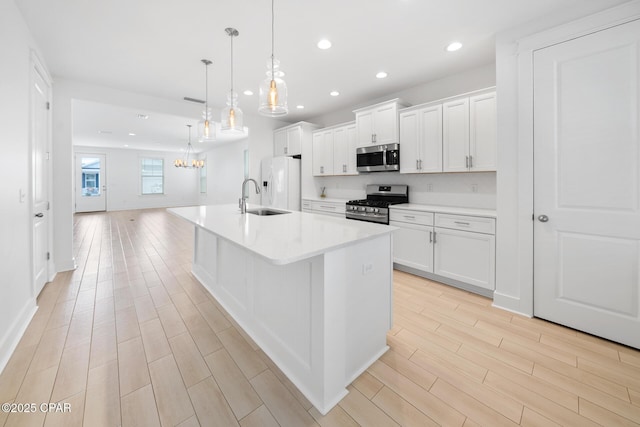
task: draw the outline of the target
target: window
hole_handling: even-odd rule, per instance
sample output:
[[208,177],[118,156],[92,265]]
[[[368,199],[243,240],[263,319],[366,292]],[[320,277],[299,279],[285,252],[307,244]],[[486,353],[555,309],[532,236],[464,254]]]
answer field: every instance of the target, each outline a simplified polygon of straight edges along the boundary
[[204,162],[204,166],[199,170],[200,178],[200,193],[202,194],[206,194],[207,192],[207,163],[206,158],[207,157],[203,158]]
[[141,161],[141,195],[156,194],[164,194],[164,159],[143,158]]

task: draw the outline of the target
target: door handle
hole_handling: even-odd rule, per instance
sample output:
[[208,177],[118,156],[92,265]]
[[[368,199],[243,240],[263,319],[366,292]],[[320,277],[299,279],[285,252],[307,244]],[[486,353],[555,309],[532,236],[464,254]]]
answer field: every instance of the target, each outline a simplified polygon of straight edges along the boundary
[[34,215],[36,216],[34,217],[43,218],[44,216],[44,214],[42,213],[38,213]]
[[547,215],[540,215],[539,217],[538,215],[538,220],[543,223],[548,222],[549,219]]

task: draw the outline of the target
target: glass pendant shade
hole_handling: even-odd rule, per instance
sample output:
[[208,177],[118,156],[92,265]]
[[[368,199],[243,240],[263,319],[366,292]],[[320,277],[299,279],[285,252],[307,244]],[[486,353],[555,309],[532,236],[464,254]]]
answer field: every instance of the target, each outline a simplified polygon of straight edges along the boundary
[[198,123],[198,138],[198,142],[212,142],[216,140],[215,135],[215,124],[212,118],[211,109],[206,107],[202,114],[202,119]]
[[263,80],[260,86],[259,99],[259,113],[263,115],[273,117],[286,115],[288,112],[288,94],[286,84],[282,78],[283,73],[279,69],[279,60],[269,58],[268,63],[267,78]]
[[238,94],[232,91],[227,95],[227,106],[221,111],[221,132],[237,134],[244,134],[243,119],[243,113],[241,109],[237,107]]

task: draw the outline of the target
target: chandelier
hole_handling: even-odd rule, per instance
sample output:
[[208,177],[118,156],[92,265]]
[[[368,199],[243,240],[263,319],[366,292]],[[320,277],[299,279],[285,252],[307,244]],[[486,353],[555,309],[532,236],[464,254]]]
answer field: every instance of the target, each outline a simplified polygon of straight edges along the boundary
[[186,151],[184,158],[179,158],[174,161],[174,166],[178,168],[193,169],[198,169],[204,167],[204,160],[199,160],[194,158],[189,160],[190,156],[195,156],[191,142],[191,125],[186,125],[188,128],[188,143]]

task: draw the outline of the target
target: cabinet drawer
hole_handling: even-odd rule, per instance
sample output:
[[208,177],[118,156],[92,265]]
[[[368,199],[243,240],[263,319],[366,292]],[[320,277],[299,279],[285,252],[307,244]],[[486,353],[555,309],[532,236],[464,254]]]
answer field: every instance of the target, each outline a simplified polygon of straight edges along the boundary
[[344,215],[345,213],[345,204],[338,204],[327,202],[312,202],[311,208],[315,211],[319,211],[328,213],[332,213]]
[[437,227],[476,232],[488,234],[495,234],[495,219],[491,218],[469,216],[446,214],[435,214],[435,226]]
[[410,210],[404,210],[391,208],[390,211],[390,221],[395,221],[407,223],[423,225],[430,226],[434,224],[433,213],[427,212],[421,212]]
[[302,203],[302,210],[304,211],[308,211],[312,210],[312,202],[308,200],[303,200]]

